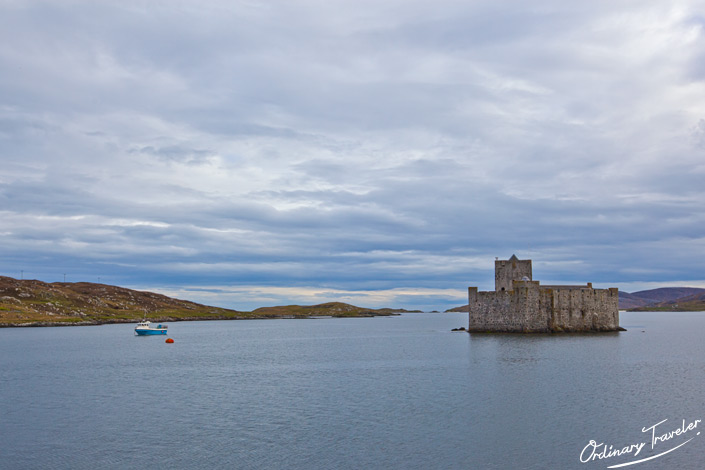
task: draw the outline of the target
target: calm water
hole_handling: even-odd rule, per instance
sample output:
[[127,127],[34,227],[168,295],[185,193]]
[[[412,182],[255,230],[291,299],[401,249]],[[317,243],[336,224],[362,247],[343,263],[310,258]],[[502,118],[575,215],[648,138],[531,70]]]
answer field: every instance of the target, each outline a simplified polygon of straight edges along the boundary
[[[480,336],[451,332],[450,328],[467,325],[466,314],[411,314],[389,318],[197,322],[172,323],[169,330],[175,344],[165,344],[164,337],[134,337],[131,325],[59,328],[0,329],[0,469],[43,468],[91,469],[95,468],[410,469],[598,469],[655,455],[694,437],[692,441],[664,456],[627,469],[700,468],[705,458],[705,424],[651,448],[651,434],[641,429],[669,419],[657,427],[659,436],[698,419],[705,420],[705,313],[622,313],[621,322],[629,332],[583,336]],[[591,439],[618,448],[648,441],[638,457],[633,454],[580,463],[580,454]]]

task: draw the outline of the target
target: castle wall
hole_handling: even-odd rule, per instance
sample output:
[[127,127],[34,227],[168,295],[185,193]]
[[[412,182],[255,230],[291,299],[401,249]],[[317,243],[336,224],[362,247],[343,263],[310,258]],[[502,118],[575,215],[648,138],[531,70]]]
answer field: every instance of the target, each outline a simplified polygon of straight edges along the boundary
[[551,331],[616,331],[619,327],[618,292],[617,288],[607,289],[594,289],[590,288],[574,289],[566,289],[558,287],[545,288],[541,287],[541,294],[543,310],[546,315],[550,315],[549,323]]
[[469,331],[499,331],[514,330],[520,326],[518,321],[514,319],[511,313],[513,311],[512,296],[509,291],[495,292],[478,292],[476,287],[471,287],[469,291],[470,304],[469,311]]
[[616,288],[606,289],[594,289],[590,286],[540,286],[539,281],[514,281],[511,290],[488,292],[479,292],[476,287],[469,288],[469,332],[563,332],[614,331],[619,330],[618,291]]
[[549,332],[548,317],[540,310],[540,291],[538,282],[525,281],[527,282],[515,282],[512,290],[508,290],[492,292],[478,292],[476,288],[469,288],[469,331],[482,332]]

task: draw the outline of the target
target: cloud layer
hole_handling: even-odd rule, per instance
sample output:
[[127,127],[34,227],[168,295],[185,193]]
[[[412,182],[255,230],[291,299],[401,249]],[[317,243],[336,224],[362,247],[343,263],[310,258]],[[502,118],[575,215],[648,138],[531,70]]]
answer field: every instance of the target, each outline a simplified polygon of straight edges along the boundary
[[533,258],[535,278],[555,282],[587,281],[634,290],[656,284],[705,285],[705,40],[705,13],[700,2],[514,2],[448,1],[225,2],[4,2],[0,7],[0,256],[3,274],[52,280],[90,280],[177,293],[182,297],[242,309],[266,305],[352,299],[357,305],[441,308],[462,304],[468,284],[491,289],[494,256]]

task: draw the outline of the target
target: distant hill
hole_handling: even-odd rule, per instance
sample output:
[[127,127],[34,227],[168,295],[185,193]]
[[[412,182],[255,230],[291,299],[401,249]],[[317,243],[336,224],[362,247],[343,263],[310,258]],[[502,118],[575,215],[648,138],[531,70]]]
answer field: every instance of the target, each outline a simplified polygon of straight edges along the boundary
[[698,295],[705,294],[705,289],[700,288],[678,287],[666,287],[641,291],[631,293],[619,292],[619,301],[620,309],[640,311],[647,310],[705,310],[705,299],[698,300]]
[[[678,287],[665,287],[654,289],[641,291],[633,293],[619,291],[619,310],[626,310],[643,311],[650,310],[681,311],[705,311],[705,289],[700,288]],[[446,310],[446,312],[467,312],[469,307],[467,305]]]
[[463,306],[457,307],[446,310],[444,311],[447,312],[469,312],[469,305],[465,305]]
[[391,309],[387,308],[379,309],[373,309],[358,307],[348,304],[337,302],[331,302],[322,304],[310,306],[302,306],[294,305],[284,306],[264,307],[256,309],[252,313],[258,315],[264,315],[280,317],[291,317],[332,316],[336,317],[353,316],[381,316],[396,315],[402,313],[421,312],[417,310],[412,311],[401,309]]
[[34,280],[20,280],[0,275],[0,326],[34,326],[79,325],[136,322],[144,318],[157,322],[184,320],[214,320],[270,318],[304,318],[314,316],[385,316],[397,314],[405,310],[379,309],[367,309],[337,302],[311,306],[298,306],[268,307],[246,312],[203,305],[188,301],[171,298],[160,294],[133,290],[109,285],[83,282],[75,283],[46,283]]
[[619,310],[626,310],[643,306],[652,302],[636,295],[625,292],[619,291]]

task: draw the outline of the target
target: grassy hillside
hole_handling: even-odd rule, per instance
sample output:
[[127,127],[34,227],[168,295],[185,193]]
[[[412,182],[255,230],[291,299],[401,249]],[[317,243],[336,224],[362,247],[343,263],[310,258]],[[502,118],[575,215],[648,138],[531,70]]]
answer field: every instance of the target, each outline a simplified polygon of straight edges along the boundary
[[632,309],[635,311],[705,311],[705,290],[701,289],[692,289],[699,291],[694,294],[672,300],[654,303]]
[[59,324],[89,324],[131,322],[146,318],[156,321],[165,321],[183,319],[214,319],[247,318],[253,316],[248,313],[197,304],[192,302],[174,299],[155,293],[137,291],[103,284],[85,283],[46,283],[34,280],[18,280],[7,277],[0,277],[0,326]]
[[651,289],[632,293],[620,292],[620,309],[642,310],[659,304],[676,303],[680,299],[699,294],[705,293],[705,289],[684,287],[665,287],[663,288]]
[[144,318],[161,322],[183,320],[211,320],[296,317],[323,316],[366,316],[391,315],[399,311],[387,309],[372,310],[341,303],[332,303],[310,306],[298,306],[268,307],[246,312],[208,306],[172,298],[159,294],[94,283],[46,283],[34,280],[21,280],[0,276],[0,326],[27,326],[76,325],[131,322],[136,322]]

